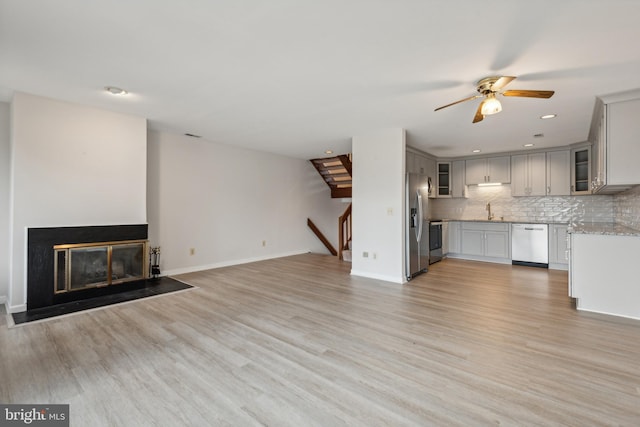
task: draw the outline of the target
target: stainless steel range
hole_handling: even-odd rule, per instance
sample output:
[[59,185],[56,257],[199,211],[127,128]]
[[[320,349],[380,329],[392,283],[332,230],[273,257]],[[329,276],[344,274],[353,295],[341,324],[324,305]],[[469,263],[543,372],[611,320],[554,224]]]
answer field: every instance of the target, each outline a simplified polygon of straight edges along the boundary
[[443,254],[442,245],[443,241],[442,232],[442,220],[429,220],[429,265],[442,260]]

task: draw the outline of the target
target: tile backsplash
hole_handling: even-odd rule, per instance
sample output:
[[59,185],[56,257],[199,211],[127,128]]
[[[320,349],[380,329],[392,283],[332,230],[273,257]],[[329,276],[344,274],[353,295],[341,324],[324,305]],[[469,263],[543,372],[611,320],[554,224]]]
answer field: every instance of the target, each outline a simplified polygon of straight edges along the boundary
[[640,186],[637,186],[623,193],[617,194],[615,197],[615,221],[621,224],[640,231]]
[[[492,214],[498,219],[502,218],[507,221],[526,221],[572,223],[609,222],[622,221],[616,213],[616,200],[612,195],[564,196],[522,197],[512,197],[510,185],[491,187],[468,186],[468,198],[438,199],[431,199],[430,212],[432,218],[459,219],[469,220],[480,219],[487,219],[486,205],[490,202]],[[638,220],[637,215],[640,202],[640,190],[625,198],[626,210],[630,212],[626,217],[625,221]],[[634,211],[636,216],[632,219]]]

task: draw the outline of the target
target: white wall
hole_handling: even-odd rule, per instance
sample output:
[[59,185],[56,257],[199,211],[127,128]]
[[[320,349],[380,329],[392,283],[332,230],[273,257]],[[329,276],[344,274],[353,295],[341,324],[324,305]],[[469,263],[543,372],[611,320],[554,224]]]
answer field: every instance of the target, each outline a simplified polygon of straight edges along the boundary
[[61,226],[105,225],[146,223],[146,119],[125,115],[16,92],[12,104],[11,127],[12,164],[11,201],[11,249],[9,303],[11,312],[26,309],[26,229],[30,227]]
[[8,294],[9,272],[9,222],[10,166],[10,106],[6,103],[0,103],[0,305],[5,302]]
[[[406,135],[404,129],[386,129],[365,135],[354,137],[352,141],[353,161],[353,262],[351,274],[399,283],[404,283],[404,203]],[[363,252],[368,252],[368,258],[363,257]]]
[[[332,242],[337,243],[337,219],[347,205],[330,197],[329,188],[308,161],[290,158],[179,135],[150,131],[148,147],[148,216],[150,228],[150,244],[161,246],[161,274],[175,274],[312,251],[328,253],[306,225],[307,217],[311,218]],[[190,248],[195,248],[195,254],[190,256]]]

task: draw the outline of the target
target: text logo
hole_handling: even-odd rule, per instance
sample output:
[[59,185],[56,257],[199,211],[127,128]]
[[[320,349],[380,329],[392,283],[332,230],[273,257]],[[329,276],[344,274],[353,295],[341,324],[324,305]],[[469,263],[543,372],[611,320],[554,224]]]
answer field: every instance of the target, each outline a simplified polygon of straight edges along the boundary
[[6,405],[0,404],[0,427],[26,426],[49,427],[69,427],[69,404],[44,405],[38,404],[16,404]]

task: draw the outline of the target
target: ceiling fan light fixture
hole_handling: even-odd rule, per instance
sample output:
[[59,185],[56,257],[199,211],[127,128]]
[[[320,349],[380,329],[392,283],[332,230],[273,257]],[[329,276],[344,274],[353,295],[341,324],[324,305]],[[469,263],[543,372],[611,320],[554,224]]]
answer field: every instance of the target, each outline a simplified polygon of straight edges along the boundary
[[483,101],[481,109],[481,113],[483,116],[496,114],[503,110],[500,101],[496,98],[494,94],[489,94],[485,100]]

